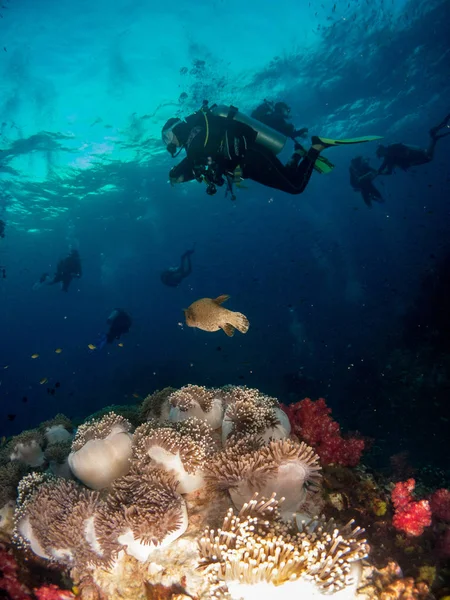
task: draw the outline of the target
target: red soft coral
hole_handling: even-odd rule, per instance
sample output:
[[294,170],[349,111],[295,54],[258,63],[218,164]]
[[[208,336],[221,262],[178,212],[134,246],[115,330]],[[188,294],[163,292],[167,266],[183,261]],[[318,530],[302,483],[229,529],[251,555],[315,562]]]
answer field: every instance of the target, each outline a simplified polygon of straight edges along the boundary
[[0,546],[0,597],[2,592],[7,593],[6,597],[12,600],[31,600],[31,596],[25,586],[18,580],[18,566],[14,557],[11,552]]
[[345,466],[356,466],[359,462],[365,446],[364,440],[355,438],[342,439],[339,424],[330,417],[332,410],[326,404],[325,400],[321,398],[314,402],[308,397],[295,404],[283,407],[289,418],[293,432],[315,449],[323,464],[337,464]]
[[394,528],[405,533],[409,536],[415,537],[419,536],[423,533],[424,527],[431,525],[431,509],[428,500],[413,501],[412,493],[415,487],[415,479],[410,479],[406,481],[397,483],[391,493],[391,498],[395,511],[392,522]]
[[430,498],[430,504],[432,511],[433,515],[446,522],[450,522],[450,490],[442,488],[435,491]]
[[53,584],[45,585],[34,589],[35,597],[36,595],[37,600],[70,600],[75,598],[75,595],[71,591],[67,590],[62,590],[57,586]]

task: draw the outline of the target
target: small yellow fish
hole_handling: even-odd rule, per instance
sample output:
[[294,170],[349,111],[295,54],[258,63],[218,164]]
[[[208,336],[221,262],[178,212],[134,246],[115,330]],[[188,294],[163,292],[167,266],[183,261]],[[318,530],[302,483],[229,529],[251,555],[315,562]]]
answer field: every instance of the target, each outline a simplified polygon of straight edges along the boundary
[[190,327],[196,327],[204,331],[213,332],[222,329],[229,337],[233,336],[236,329],[245,334],[249,328],[249,322],[245,315],[241,313],[228,310],[220,305],[230,298],[228,295],[222,295],[214,299],[204,298],[196,301],[184,310],[186,324]]
[[96,348],[97,347],[93,344],[88,344],[88,348],[91,350],[95,350]]
[[140,398],[140,395],[136,393],[134,393],[131,395],[135,398]]
[[48,378],[46,377],[45,377],[41,379],[39,383],[42,385],[48,382]]
[[123,347],[125,345],[121,342],[119,343],[118,344],[119,347]]
[[35,359],[39,357],[39,354],[35,353],[30,356],[32,357],[30,358]]
[[55,348],[55,353],[59,354],[62,353],[62,348],[57,348],[56,350]]

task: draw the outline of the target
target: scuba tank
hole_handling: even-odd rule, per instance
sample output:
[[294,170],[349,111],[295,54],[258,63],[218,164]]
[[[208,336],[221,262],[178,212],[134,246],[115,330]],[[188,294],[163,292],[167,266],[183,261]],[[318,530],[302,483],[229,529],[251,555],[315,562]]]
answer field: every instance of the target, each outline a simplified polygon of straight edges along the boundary
[[288,138],[284,135],[259,121],[242,113],[235,106],[217,105],[213,105],[207,110],[212,115],[237,121],[250,127],[257,133],[256,142],[263,146],[274,154],[279,154],[283,149]]

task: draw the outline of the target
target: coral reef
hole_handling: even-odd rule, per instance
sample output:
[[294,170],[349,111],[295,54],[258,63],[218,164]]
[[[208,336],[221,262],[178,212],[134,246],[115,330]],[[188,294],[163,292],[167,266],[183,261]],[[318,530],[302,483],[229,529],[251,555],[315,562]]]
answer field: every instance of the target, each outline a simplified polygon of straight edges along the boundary
[[6,549],[5,547],[0,546],[0,597],[11,598],[15,600],[30,600],[31,596],[26,586],[19,581],[18,567],[17,563],[11,551]]
[[336,464],[346,466],[355,466],[359,463],[365,447],[364,440],[352,437],[346,438],[342,437],[339,424],[330,417],[332,410],[326,404],[325,400],[321,398],[314,402],[308,397],[295,404],[283,407],[289,417],[293,432],[314,448],[323,464]]
[[68,600],[75,599],[75,594],[68,590],[62,590],[57,586],[53,584],[45,585],[34,589],[34,594],[37,600]]
[[50,471],[56,476],[61,477],[68,478],[68,479],[72,477],[72,473],[68,463],[68,458],[71,450],[72,442],[70,438],[69,440],[55,442],[47,446],[44,453],[45,458],[48,463]]
[[68,566],[90,562],[91,556],[96,550],[90,539],[90,522],[94,515],[98,502],[98,494],[63,478],[42,477],[40,483],[32,474],[22,480],[15,516],[14,540],[16,545],[52,562]]
[[72,443],[71,453],[68,458],[70,469],[77,478],[90,488],[98,490],[107,487],[117,478],[126,474],[129,468],[128,462],[131,457],[132,438],[130,434],[131,424],[125,418],[110,411],[99,420],[88,421],[78,428],[76,435]]
[[222,426],[223,414],[223,408],[222,401],[215,391],[206,388],[202,386],[193,385],[189,384],[176,391],[172,392],[168,398],[170,408],[169,417],[169,421],[178,422],[194,417],[204,421],[213,429],[217,429]]
[[442,488],[435,491],[432,495],[429,500],[430,505],[433,516],[434,516],[443,521],[450,523],[450,490]]
[[111,492],[98,510],[98,514],[94,525],[98,545],[112,557],[116,557],[121,549],[125,547],[127,553],[142,562],[146,561],[155,547],[165,547],[186,531],[188,523],[188,517],[185,502],[176,490],[178,482],[170,472],[154,468],[140,469],[138,464],[134,464],[127,475],[117,479],[113,484]]
[[72,438],[73,425],[69,418],[59,412],[53,419],[40,423],[39,430],[43,435],[48,444],[53,444],[59,442],[66,442]]
[[262,394],[259,390],[245,387],[227,386],[221,392],[223,402],[226,407],[222,425],[222,443],[225,445],[229,439],[236,439],[250,435],[257,435],[265,441],[280,439],[288,437],[291,429],[289,420],[279,406],[279,402],[274,398]]
[[395,511],[392,521],[393,525],[397,530],[405,532],[408,536],[412,536],[416,537],[421,535],[426,527],[431,525],[431,512],[430,503],[426,500],[414,501],[412,495],[415,485],[415,479],[410,479],[405,482],[398,482],[392,491],[391,498]]
[[430,593],[429,585],[425,582],[421,581],[417,581],[411,577],[404,577],[401,569],[397,563],[391,561],[383,569],[374,569],[371,577],[371,581],[362,591],[371,591],[371,596],[381,600],[429,600],[434,597]]
[[[132,423],[111,410],[80,425],[74,439],[51,442],[44,434],[53,427],[62,427],[71,435],[69,425],[61,416],[5,444],[0,457],[0,500],[4,501],[4,513],[0,512],[0,534],[8,545],[12,522],[14,528],[12,540],[17,563],[7,544],[1,549],[0,591],[19,598],[77,598],[81,600],[216,599],[243,600],[330,596],[337,598],[426,600],[441,584],[450,547],[448,522],[449,494],[446,488],[421,493],[428,500],[413,499],[414,481],[394,483],[359,463],[364,442],[355,438],[344,439],[323,400],[294,404],[291,434],[289,421],[276,399],[248,387],[227,386],[212,390],[191,384],[178,391],[169,387],[146,398]],[[45,459],[34,467],[20,459],[10,459],[13,450],[26,441],[36,441]],[[66,478],[69,449],[74,474],[79,481]],[[11,594],[5,586],[18,586]],[[368,541],[362,537],[364,527]]]
[[15,461],[19,461],[29,467],[40,467],[44,464],[45,460],[43,449],[44,443],[44,437],[39,430],[27,430],[12,438],[7,447],[9,459]]
[[[290,518],[305,504],[308,495],[314,497],[320,490],[321,476],[319,472],[321,468],[317,456],[311,448],[304,443],[300,444],[292,440],[283,440],[271,441],[268,445],[249,451],[248,443],[254,441],[254,437],[250,440],[239,440],[236,444],[229,446],[223,451],[214,456],[207,466],[207,479],[209,484],[221,489],[227,489],[235,506],[240,508],[251,499],[255,492],[267,497],[275,490],[286,499],[283,504],[283,513],[286,518]],[[317,501],[314,514],[316,514],[321,501]]]
[[237,516],[230,508],[221,526],[217,531],[207,528],[198,543],[200,554],[200,565],[207,573],[214,597],[227,593],[236,598],[248,598],[254,596],[248,588],[265,582],[268,586],[259,588],[260,597],[274,597],[285,598],[287,593],[302,595],[315,587],[326,595],[354,585],[358,569],[352,566],[367,556],[369,549],[365,539],[359,539],[362,531],[350,523],[339,529],[333,521],[315,520],[303,525],[296,531],[294,524],[286,526],[280,518],[277,502],[274,495],[269,500],[254,498],[244,505]]
[[204,478],[203,474],[206,461],[215,448],[212,436],[212,431],[208,424],[193,417],[178,423],[167,423],[163,426],[157,426],[157,422],[147,422],[136,429],[133,440],[133,456],[144,465],[151,463],[158,467],[174,472],[178,480],[177,492],[182,493],[192,492],[204,486]]
[[141,421],[147,421],[155,419],[162,422],[168,420],[171,407],[168,400],[171,394],[176,391],[176,388],[168,387],[158,390],[153,393],[148,395],[143,401],[140,407],[140,411],[139,412]]

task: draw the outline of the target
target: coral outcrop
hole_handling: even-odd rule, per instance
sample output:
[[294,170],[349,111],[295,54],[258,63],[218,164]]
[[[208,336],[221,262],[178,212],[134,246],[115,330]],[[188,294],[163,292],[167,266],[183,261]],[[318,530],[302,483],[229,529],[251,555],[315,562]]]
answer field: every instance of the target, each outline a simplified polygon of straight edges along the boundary
[[[362,467],[348,468],[358,463],[364,442],[355,438],[343,439],[325,404],[304,404],[300,429],[298,405],[292,434],[289,421],[278,401],[252,388],[229,386],[215,390],[191,385],[175,390],[169,387],[146,398],[132,423],[112,410],[81,425],[73,437],[71,423],[61,416],[7,442],[0,457],[1,498],[5,508],[3,522],[13,523],[13,545],[22,565],[33,565],[72,577],[73,591],[60,589],[61,580],[42,579],[23,588],[24,598],[69,598],[75,595],[82,600],[146,600],[150,599],[253,600],[328,596],[337,599],[359,598],[363,586],[365,598],[424,597],[434,577],[429,563],[418,563],[421,547],[429,549],[433,530],[439,531],[441,547],[449,544],[446,537],[449,500],[448,490],[440,489],[429,498],[435,514],[432,526],[419,538],[396,531],[398,512],[404,520],[417,503],[411,498],[412,487],[403,482],[388,500],[392,485],[380,484]],[[380,575],[388,560],[413,557],[407,576],[391,574],[387,580]],[[18,568],[7,551],[8,570],[3,570],[4,584],[20,591]],[[368,557],[372,564],[373,580],[367,581]],[[371,533],[370,544],[365,540],[363,526]],[[71,588],[72,583],[64,578],[63,587]],[[0,529],[8,537],[8,526]]]

